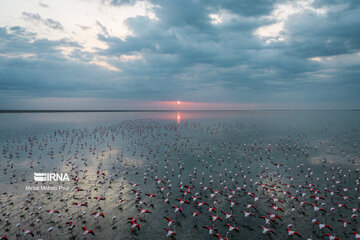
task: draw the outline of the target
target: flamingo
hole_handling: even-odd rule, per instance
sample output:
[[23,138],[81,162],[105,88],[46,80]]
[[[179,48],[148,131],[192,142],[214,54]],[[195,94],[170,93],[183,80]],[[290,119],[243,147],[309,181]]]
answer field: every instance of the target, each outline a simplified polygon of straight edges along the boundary
[[143,209],[139,209],[140,214],[151,213],[149,210]]
[[276,234],[274,230],[269,228],[263,227],[265,226],[260,226],[261,229],[262,227],[262,232],[263,234],[272,233]]
[[351,224],[351,221],[346,221],[342,219],[339,219],[341,220],[337,220],[343,223],[343,227],[346,228],[348,224]]
[[54,229],[54,227],[49,227],[47,231],[47,235],[48,233],[50,238],[51,238],[51,233]]
[[325,200],[325,198],[321,196],[317,196],[313,195],[309,197],[312,198],[313,198],[317,201],[321,200]]
[[245,217],[251,216],[255,216],[256,215],[250,212],[242,211],[243,212]]
[[228,240],[228,238],[222,238],[220,234],[216,234],[214,235],[218,237],[218,240]]
[[70,222],[65,223],[69,225],[69,229],[71,230],[77,225],[71,221],[68,221]]
[[217,230],[216,228],[212,228],[208,226],[203,226],[203,228],[207,229],[209,231],[209,235],[213,235]]
[[224,225],[228,227],[228,232],[232,232],[234,230],[238,232],[239,232],[239,228],[235,226],[232,226],[232,225],[228,223],[229,224]]
[[333,230],[330,226],[325,224],[323,224],[319,223],[321,222],[317,222],[317,224],[319,228],[320,229],[327,228],[331,230],[332,232]]
[[137,229],[140,230],[140,227],[141,225],[137,223],[137,219],[133,219],[135,220],[131,220],[129,223],[131,224],[131,230],[133,231]]
[[54,213],[58,213],[59,215],[59,211],[55,210],[47,210],[47,212],[48,212],[50,216],[54,214]]
[[220,211],[225,215],[225,219],[228,219],[232,217],[236,217],[232,214],[230,214],[223,211]]
[[197,212],[193,211],[192,214],[193,219],[194,218],[198,216],[200,214]]
[[270,212],[268,213],[270,218],[273,219],[277,218],[281,220],[280,216],[277,215]]
[[296,235],[300,237],[301,238],[302,237],[298,232],[294,231],[289,228],[288,229],[288,236],[292,236]]
[[94,212],[91,214],[95,216],[93,217],[96,218],[96,219],[101,216],[102,217],[104,218],[105,217],[104,213],[100,213]]
[[332,235],[328,233],[327,232],[327,236],[329,237],[329,240],[340,240],[340,238],[339,238],[334,235]]
[[84,226],[83,228],[82,226],[83,232],[83,236],[86,237],[88,233],[89,234],[93,234],[91,235],[95,236],[95,232],[93,230],[89,230]]
[[169,237],[176,236],[176,232],[166,228],[163,230],[167,231],[167,235],[165,236]]
[[168,227],[169,227],[174,223],[176,223],[176,221],[172,220],[168,217],[164,217],[168,222]]
[[270,207],[274,209],[275,210],[279,210],[283,212],[284,212],[283,209],[277,206],[271,205]]
[[360,233],[354,232],[349,233],[352,234],[353,234],[355,238],[356,239],[360,239]]
[[81,203],[75,202],[72,204],[78,206],[76,207],[87,206],[87,203]]
[[33,238],[34,236],[34,234],[32,230],[30,230],[24,229],[24,236],[31,235]]
[[180,207],[180,208],[175,205],[176,206],[171,207],[174,208],[174,212],[177,213],[178,212],[182,212],[183,210],[184,209]]
[[204,205],[207,205],[208,207],[208,203],[206,202],[197,202],[196,204],[200,207]]
[[180,205],[181,205],[185,203],[189,204],[189,201],[180,199],[179,197],[177,200],[177,202],[178,200]]
[[217,220],[223,221],[222,220],[219,216],[211,215],[211,217],[210,217],[213,223],[214,222]]

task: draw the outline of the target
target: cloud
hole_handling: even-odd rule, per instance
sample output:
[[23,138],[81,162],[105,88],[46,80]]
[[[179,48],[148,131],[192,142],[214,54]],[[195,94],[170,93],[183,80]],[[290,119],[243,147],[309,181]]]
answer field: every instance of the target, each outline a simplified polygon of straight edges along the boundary
[[290,46],[288,47],[287,52],[298,57],[303,57],[307,58],[321,56],[330,56],[358,52],[360,48],[360,30],[358,27],[358,21],[355,20],[360,13],[360,8],[350,9],[348,8],[342,11],[329,12],[325,15],[319,16],[311,12],[304,12],[291,17],[285,27],[287,29]]
[[104,36],[109,36],[109,34],[106,27],[103,25],[98,21],[96,21],[96,23],[100,28],[102,32],[102,34],[106,35]]
[[136,0],[102,0],[103,3],[110,3],[110,4],[115,6],[130,5],[134,5],[136,2]]
[[39,6],[43,7],[44,8],[49,8],[49,5],[45,4],[46,3],[39,2]]
[[84,31],[86,31],[90,29],[92,27],[81,25],[78,24],[77,26],[78,26]]
[[[104,83],[98,80],[105,76],[115,79],[108,71],[96,65],[85,62],[78,62],[67,59],[60,51],[58,47],[67,47],[80,48],[80,45],[67,39],[55,41],[44,39],[34,41],[17,33],[25,31],[22,29],[8,30],[4,28],[0,28],[0,39],[2,43],[2,48],[6,54],[0,55],[0,92],[12,92],[15,94],[35,96],[69,95],[76,94],[84,95],[98,89],[100,95],[101,89],[106,90]],[[32,57],[24,58],[20,54],[30,54]]]
[[[75,97],[146,100],[151,101],[170,101],[176,99],[201,102],[225,102],[257,104],[285,104],[324,106],[328,102],[351,106],[360,103],[360,84],[358,80],[360,73],[360,33],[359,26],[360,5],[355,1],[299,1],[295,3],[286,1],[210,1],[151,1],[153,14],[143,14],[127,18],[125,24],[130,33],[123,37],[114,34],[114,25],[111,29],[103,19],[95,20],[89,19],[94,25],[76,25],[79,32],[97,31],[97,41],[101,41],[105,47],[88,51],[81,43],[69,38],[51,39],[41,38],[35,33],[19,27],[0,27],[0,64],[0,93],[21,96],[46,97]],[[60,23],[42,18],[39,14],[23,11],[23,17],[29,21],[42,23],[51,28],[64,30]],[[142,3],[137,1],[102,1],[105,6],[119,9]]]
[[23,12],[22,14],[24,18],[28,21],[32,21],[34,22],[41,23],[52,29],[57,30],[63,30],[63,27],[60,22],[54,20],[50,18],[44,19],[37,13],[36,14],[27,12]]

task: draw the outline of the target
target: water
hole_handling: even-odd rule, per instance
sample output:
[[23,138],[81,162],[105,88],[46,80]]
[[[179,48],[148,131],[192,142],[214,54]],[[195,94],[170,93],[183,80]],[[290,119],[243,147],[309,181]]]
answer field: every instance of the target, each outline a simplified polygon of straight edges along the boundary
[[[351,231],[360,232],[358,215],[359,201],[359,151],[360,111],[182,111],[178,112],[77,113],[40,113],[0,114],[0,143],[2,150],[0,158],[1,219],[0,224],[0,236],[7,234],[10,239],[84,239],[82,227],[94,230],[95,236],[88,234],[86,239],[167,239],[164,227],[176,231],[176,239],[211,239],[205,226],[216,227],[219,234],[230,239],[288,239],[287,224],[294,224],[292,229],[300,233],[303,239],[328,239],[327,233],[345,239],[355,238]],[[71,182],[33,182],[33,172],[49,172],[68,173],[71,178]],[[70,190],[42,191],[26,190],[26,186],[53,186]],[[195,201],[206,202],[216,209],[209,214],[208,206],[198,207],[191,197],[198,193],[201,198]],[[140,230],[131,231],[128,217],[136,217],[141,225]],[[180,206],[178,199],[188,200],[191,204],[183,204],[183,213],[174,213],[173,205]],[[266,224],[262,216],[269,218],[268,212],[275,213],[282,218]],[[317,222],[329,224],[333,230],[319,229],[317,224],[311,224],[315,217]],[[227,222],[238,227],[239,231],[228,232]],[[263,234],[261,226],[273,229],[276,233]],[[71,231],[66,223],[70,215],[75,226]],[[24,235],[23,229],[33,230],[35,237]],[[311,203],[324,208],[326,212],[313,210]],[[91,213],[103,212],[105,217],[96,219]],[[165,217],[169,217],[177,222],[168,227]],[[223,220],[210,221],[210,215],[219,215]],[[231,212],[235,216],[227,220],[222,212]],[[139,214],[139,207],[152,212],[147,214]],[[340,219],[352,222],[345,229]],[[244,217],[243,210],[253,213],[255,216]],[[234,195],[230,199],[238,204],[230,208],[229,195]],[[61,216],[56,213],[51,215],[45,210],[58,210]],[[193,211],[200,212],[195,221],[191,215]],[[88,206],[76,207],[74,202],[84,203]],[[334,203],[345,203],[348,208],[340,207]],[[283,211],[271,209],[272,205],[280,207]],[[147,201],[147,205],[138,206],[141,200]],[[253,204],[256,208],[248,208],[243,204]],[[312,195],[325,197],[317,201]],[[146,193],[157,195],[151,200]],[[203,186],[209,186],[212,190],[202,190]],[[50,226],[55,228],[50,233],[46,233]],[[262,197],[256,203],[253,196]],[[282,202],[274,202],[272,198],[279,198]],[[213,196],[211,191],[222,191]],[[339,192],[332,195],[326,190]],[[76,187],[84,190],[75,192]],[[309,203],[301,206],[300,201]],[[165,197],[169,199],[169,203],[164,202]],[[352,197],[346,200],[342,196]],[[136,199],[136,192],[140,192]]]

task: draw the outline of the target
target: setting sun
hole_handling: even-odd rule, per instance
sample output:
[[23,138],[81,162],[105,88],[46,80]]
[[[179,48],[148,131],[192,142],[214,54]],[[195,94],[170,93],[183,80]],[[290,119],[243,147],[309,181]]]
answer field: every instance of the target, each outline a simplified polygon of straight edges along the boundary
[[177,101],[177,104],[181,104],[181,101]]

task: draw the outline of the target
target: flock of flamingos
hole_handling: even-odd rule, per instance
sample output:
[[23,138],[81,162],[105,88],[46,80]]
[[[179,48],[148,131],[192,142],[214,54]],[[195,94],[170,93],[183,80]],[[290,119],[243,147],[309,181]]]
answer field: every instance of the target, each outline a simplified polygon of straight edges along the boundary
[[[257,125],[244,122],[195,122],[174,123],[158,120],[125,120],[113,125],[74,129],[58,129],[42,133],[30,133],[25,136],[2,139],[0,162],[0,213],[0,239],[181,239],[360,239],[360,193],[359,150],[355,138],[318,131],[314,137],[310,131],[270,131],[263,134]],[[70,182],[34,182],[33,172],[69,173]],[[24,188],[28,186],[68,186],[70,190],[28,191]]]

